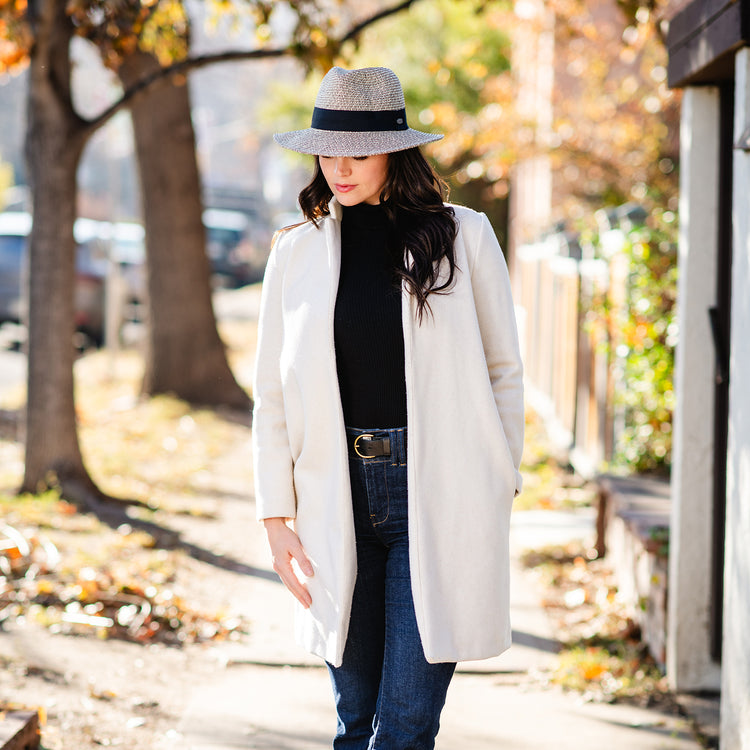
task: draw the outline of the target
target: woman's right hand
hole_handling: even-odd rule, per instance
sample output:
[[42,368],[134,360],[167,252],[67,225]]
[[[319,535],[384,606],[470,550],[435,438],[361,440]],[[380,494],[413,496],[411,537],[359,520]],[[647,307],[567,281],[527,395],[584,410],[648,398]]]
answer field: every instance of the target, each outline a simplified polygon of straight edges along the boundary
[[288,589],[305,608],[309,608],[312,603],[312,599],[305,584],[300,581],[294,570],[292,562],[295,561],[304,575],[311,578],[314,573],[312,565],[305,553],[299,538],[292,528],[287,525],[287,518],[266,518],[264,524],[272,556],[274,570]]

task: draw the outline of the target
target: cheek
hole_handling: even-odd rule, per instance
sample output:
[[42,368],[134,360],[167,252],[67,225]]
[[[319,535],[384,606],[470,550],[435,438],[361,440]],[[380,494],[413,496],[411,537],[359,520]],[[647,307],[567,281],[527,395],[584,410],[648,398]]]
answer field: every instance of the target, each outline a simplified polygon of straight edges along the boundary
[[380,185],[384,185],[387,179],[388,170],[387,169],[387,157],[378,162],[374,170],[373,180]]
[[368,171],[368,183],[381,186],[385,183],[387,175],[387,171],[378,164]]

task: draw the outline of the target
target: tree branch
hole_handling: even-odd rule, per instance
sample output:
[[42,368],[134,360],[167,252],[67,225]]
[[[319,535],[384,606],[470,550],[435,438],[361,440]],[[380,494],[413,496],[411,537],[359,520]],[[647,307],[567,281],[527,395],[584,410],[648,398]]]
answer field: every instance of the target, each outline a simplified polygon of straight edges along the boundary
[[402,2],[394,6],[385,9],[365,19],[361,22],[353,27],[342,37],[338,41],[339,45],[351,40],[355,40],[367,27],[378,21],[407,9],[418,0],[403,0]]
[[95,118],[86,121],[86,128],[91,131],[96,130],[112,118],[115,114],[147,94],[155,86],[167,83],[170,77],[184,75],[193,70],[217,63],[261,59],[291,55],[293,51],[289,48],[268,48],[255,50],[231,50],[218,53],[189,57],[163,68],[144,78],[125,91],[120,99],[115,102]]
[[[211,64],[283,57],[295,55],[295,45],[286,47],[267,48],[252,50],[234,50],[185,58],[146,77],[125,91],[120,99],[94,118],[85,121],[85,130],[90,134],[108,122],[115,114],[147,94],[155,86],[166,83],[169,78],[179,75],[184,75],[193,70],[205,67]],[[402,2],[378,12],[360,22],[353,27],[337,41],[338,45],[357,38],[367,27],[378,21],[409,8],[416,0],[402,0]]]

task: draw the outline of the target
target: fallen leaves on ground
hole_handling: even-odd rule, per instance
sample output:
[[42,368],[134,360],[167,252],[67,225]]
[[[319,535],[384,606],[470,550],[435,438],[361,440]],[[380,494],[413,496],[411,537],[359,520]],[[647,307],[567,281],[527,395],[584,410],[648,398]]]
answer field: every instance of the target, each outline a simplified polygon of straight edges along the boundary
[[235,637],[247,629],[242,619],[194,611],[171,587],[178,552],[149,549],[149,536],[126,525],[115,531],[102,526],[94,518],[71,512],[71,506],[47,492],[47,497],[14,499],[0,498],[6,519],[22,512],[38,519],[46,510],[46,523],[54,528],[56,519],[89,538],[77,550],[69,546],[62,555],[53,541],[39,530],[42,524],[23,528],[0,522],[0,627],[5,620],[27,618],[48,627],[51,631],[69,634],[92,634],[102,638],[116,638],[135,642],[174,645]]
[[[94,635],[145,643],[158,642],[172,645],[237,636],[247,625],[234,616],[198,612],[174,590],[175,569],[183,563],[180,550],[156,550],[153,537],[124,524],[116,531],[59,498],[55,491],[33,496],[13,497],[13,488],[20,483],[23,466],[19,444],[0,438],[5,457],[0,478],[0,514],[6,525],[0,527],[0,624],[9,618],[29,618],[57,632]],[[89,471],[105,493],[138,500],[146,507],[131,510],[132,517],[169,528],[171,518],[185,514],[208,521],[216,517],[216,498],[233,493],[237,480],[224,484],[226,462],[227,446],[247,440],[247,423],[238,417],[228,419],[208,409],[196,409],[168,395],[148,399],[137,396],[144,363],[137,351],[127,350],[115,355],[106,351],[92,352],[76,362],[76,408],[81,446]],[[255,324],[238,321],[228,328],[235,357],[246,356],[254,336]],[[13,403],[17,419],[22,405]]]
[[565,688],[580,691],[586,700],[612,702],[625,699],[641,705],[672,704],[666,680],[641,640],[640,632],[627,606],[618,595],[615,577],[605,559],[597,559],[595,550],[587,549],[578,541],[566,545],[554,546],[527,552],[522,559],[524,565],[537,571],[545,589],[544,605],[554,622],[563,647],[551,680]]

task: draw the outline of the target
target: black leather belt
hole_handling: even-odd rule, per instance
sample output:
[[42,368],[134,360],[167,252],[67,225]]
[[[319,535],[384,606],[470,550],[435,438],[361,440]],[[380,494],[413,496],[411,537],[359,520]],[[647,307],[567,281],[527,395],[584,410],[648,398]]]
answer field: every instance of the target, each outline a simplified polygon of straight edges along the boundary
[[364,458],[371,458],[387,456],[391,455],[390,439],[388,437],[382,438],[374,438],[373,434],[358,434],[352,441],[352,447],[357,456]]

